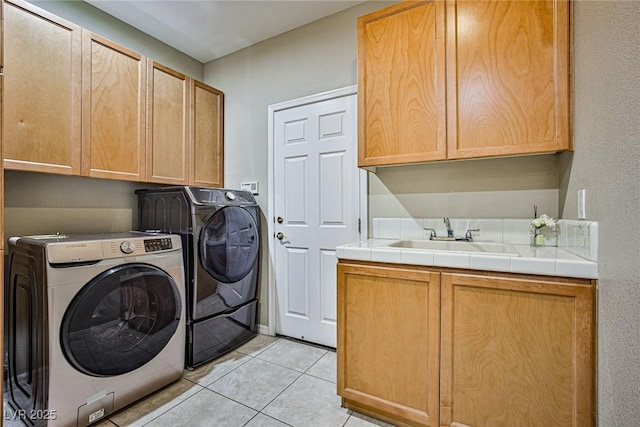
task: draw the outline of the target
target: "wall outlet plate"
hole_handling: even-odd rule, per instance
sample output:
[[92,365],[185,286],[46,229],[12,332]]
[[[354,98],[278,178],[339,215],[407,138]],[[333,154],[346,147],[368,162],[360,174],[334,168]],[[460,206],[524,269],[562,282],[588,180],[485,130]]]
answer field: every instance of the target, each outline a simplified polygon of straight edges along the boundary
[[578,191],[578,219],[581,220],[585,220],[586,218],[586,189],[582,189]]
[[242,191],[246,191],[250,192],[254,195],[258,195],[258,183],[257,181],[253,181],[251,182],[244,182],[240,184],[240,188]]

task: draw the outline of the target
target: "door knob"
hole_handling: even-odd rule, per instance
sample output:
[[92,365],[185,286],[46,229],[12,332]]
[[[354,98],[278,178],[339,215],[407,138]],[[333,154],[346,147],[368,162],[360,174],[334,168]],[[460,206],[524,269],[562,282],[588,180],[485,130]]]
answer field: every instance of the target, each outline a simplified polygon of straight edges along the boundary
[[284,238],[284,234],[282,232],[278,232],[276,235],[276,238],[280,240],[282,240]]
[[284,220],[283,219],[282,217],[278,216],[276,220],[279,224],[282,224]]

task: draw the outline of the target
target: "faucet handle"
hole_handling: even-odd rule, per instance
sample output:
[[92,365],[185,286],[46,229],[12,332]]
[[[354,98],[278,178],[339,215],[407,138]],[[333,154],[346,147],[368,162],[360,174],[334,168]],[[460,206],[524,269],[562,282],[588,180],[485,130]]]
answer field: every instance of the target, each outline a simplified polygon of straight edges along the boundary
[[432,228],[424,228],[425,231],[430,231],[430,235],[429,239],[432,240],[436,239],[437,235],[436,234],[436,230]]
[[473,240],[472,232],[478,232],[481,230],[479,229],[469,229],[466,231],[465,238],[466,240],[471,241]]

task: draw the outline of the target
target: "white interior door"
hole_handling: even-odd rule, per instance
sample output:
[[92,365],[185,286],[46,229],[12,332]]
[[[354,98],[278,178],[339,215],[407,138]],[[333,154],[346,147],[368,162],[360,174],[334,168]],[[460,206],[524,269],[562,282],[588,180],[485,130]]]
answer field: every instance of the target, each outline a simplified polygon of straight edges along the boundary
[[356,95],[350,95],[274,112],[273,120],[274,227],[276,311],[276,333],[333,347],[336,346],[336,265],[335,246],[359,240],[359,214],[360,210],[359,171],[357,167]]

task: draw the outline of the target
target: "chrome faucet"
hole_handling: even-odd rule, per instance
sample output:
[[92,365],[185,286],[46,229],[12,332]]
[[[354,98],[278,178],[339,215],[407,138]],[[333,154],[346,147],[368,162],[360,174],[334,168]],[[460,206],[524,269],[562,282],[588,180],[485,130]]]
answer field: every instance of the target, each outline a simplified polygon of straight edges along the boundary
[[424,228],[425,231],[429,231],[430,233],[429,240],[437,240],[436,230],[432,228]]
[[450,221],[448,217],[445,217],[444,220],[445,225],[447,229],[447,235],[449,238],[453,238],[454,236],[454,232],[452,228],[451,229]]

